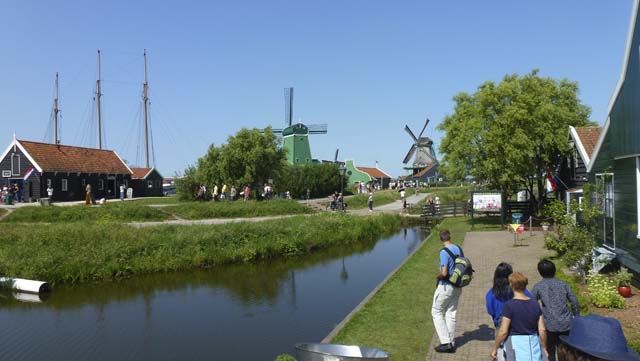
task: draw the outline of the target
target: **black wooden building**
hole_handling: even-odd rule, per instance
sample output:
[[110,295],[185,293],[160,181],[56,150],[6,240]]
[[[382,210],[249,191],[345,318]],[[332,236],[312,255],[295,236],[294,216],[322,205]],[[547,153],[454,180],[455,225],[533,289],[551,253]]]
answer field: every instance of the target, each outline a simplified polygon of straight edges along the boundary
[[119,196],[119,188],[122,183],[129,188],[133,173],[115,151],[35,142],[14,139],[0,158],[1,185],[9,185],[18,184],[22,192],[22,199],[29,201],[36,201],[41,198],[47,197],[47,187],[53,187],[53,201],[68,201],[81,200],[85,198],[85,187],[89,183],[96,199],[105,198],[114,198]]
[[131,168],[133,173],[132,178],[131,187],[133,190],[133,197],[153,197],[164,196],[163,189],[163,176],[154,168]]
[[560,194],[560,198],[568,205],[571,200],[575,200],[580,202],[583,195],[583,185],[588,182],[588,174],[587,169],[601,132],[601,127],[579,127],[575,128],[571,126],[569,128],[569,142],[572,147],[572,151],[567,157],[563,159],[559,172],[559,177],[561,181],[559,185]]

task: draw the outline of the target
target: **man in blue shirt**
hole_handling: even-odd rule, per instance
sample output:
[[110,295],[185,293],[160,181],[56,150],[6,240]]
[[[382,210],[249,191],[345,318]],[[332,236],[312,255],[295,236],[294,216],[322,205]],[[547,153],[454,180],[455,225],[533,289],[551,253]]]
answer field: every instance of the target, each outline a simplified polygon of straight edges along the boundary
[[[440,252],[439,272],[437,276],[438,284],[434,296],[432,308],[432,316],[435,329],[440,341],[440,345],[434,348],[436,352],[451,353],[455,352],[454,338],[456,323],[456,316],[457,308],[462,288],[451,285],[448,280],[449,275],[449,271],[454,269],[455,261],[443,248]],[[451,242],[450,231],[445,229],[440,232],[440,239],[444,247],[448,248],[454,255],[461,256],[461,251],[459,247]]]

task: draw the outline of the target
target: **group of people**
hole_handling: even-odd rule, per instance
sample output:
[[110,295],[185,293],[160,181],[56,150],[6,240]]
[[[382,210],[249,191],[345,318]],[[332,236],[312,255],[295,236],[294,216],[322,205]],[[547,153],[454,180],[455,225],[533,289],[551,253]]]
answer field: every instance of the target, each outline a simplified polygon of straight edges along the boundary
[[343,194],[336,191],[334,193],[329,196],[329,207],[332,211],[339,210],[346,211],[346,203],[344,202],[344,198]]
[[18,184],[14,183],[13,185],[9,184],[2,187],[0,191],[0,200],[4,203],[8,202],[11,204],[15,202],[22,202],[22,193],[20,188]]
[[[486,308],[497,331],[494,344],[489,354],[492,359],[511,361],[513,360],[544,361],[640,360],[640,356],[627,345],[620,323],[612,318],[595,315],[579,316],[579,302],[575,295],[564,281],[555,278],[556,268],[552,261],[542,260],[537,265],[538,271],[543,279],[533,287],[531,291],[527,289],[528,279],[522,272],[514,272],[511,265],[503,262],[495,269],[492,288],[486,294]],[[462,249],[451,241],[451,236],[449,230],[441,230],[440,237],[443,247],[440,253],[439,272],[436,277],[438,283],[433,300],[432,311],[433,322],[440,342],[435,348],[435,352],[452,353],[456,351],[455,339],[456,317],[458,303],[462,292],[462,288],[453,286],[449,281],[449,274],[454,270],[456,257],[464,257]]]
[[[233,184],[229,189],[225,183],[219,188],[215,182],[211,188],[211,196],[213,202],[223,201],[228,199],[231,201],[237,201],[241,196],[244,201],[248,201],[250,196],[251,191],[248,185],[246,184],[242,187],[239,193],[237,188]],[[197,195],[197,200],[201,201],[205,201],[207,193],[207,189],[204,184],[200,184]]]
[[380,186],[375,183],[376,182],[371,181],[367,183],[360,181],[358,181],[355,185],[356,190],[357,194],[362,194],[371,193],[376,189],[380,190]]

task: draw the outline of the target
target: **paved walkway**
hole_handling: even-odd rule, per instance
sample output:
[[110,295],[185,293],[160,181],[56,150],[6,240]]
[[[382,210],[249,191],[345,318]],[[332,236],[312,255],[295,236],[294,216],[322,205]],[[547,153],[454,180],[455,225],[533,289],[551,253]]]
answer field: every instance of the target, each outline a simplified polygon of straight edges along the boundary
[[[383,213],[399,213],[402,209],[402,201],[400,200],[394,202],[379,206],[375,207],[375,192],[374,194],[374,206],[372,214]],[[406,197],[408,203],[416,204],[431,194],[429,193],[419,193],[419,194]],[[359,215],[365,215],[370,213],[367,208],[350,211],[348,213]]]
[[[528,231],[521,235],[521,246],[514,247],[513,234],[503,231],[495,232],[467,232],[463,246],[464,253],[471,261],[476,271],[473,282],[463,290],[457,313],[457,321],[455,342],[458,350],[455,354],[441,354],[434,352],[433,348],[439,344],[438,336],[434,333],[426,360],[489,360],[489,355],[494,339],[493,323],[485,308],[485,296],[488,289],[492,287],[493,274],[496,266],[503,261],[511,264],[515,271],[523,272],[529,279],[529,290],[541,279],[537,271],[537,263],[545,254],[542,232],[534,232],[531,238]],[[426,312],[432,312],[430,303]]]

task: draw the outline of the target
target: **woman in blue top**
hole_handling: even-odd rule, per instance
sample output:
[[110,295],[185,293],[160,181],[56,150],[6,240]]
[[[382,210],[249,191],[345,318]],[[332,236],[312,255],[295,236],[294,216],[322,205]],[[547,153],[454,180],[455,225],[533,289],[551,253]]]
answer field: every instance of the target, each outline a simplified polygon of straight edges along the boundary
[[546,332],[540,307],[537,301],[525,295],[524,292],[529,280],[520,272],[515,272],[509,276],[509,284],[514,293],[514,297],[503,305],[501,324],[490,356],[495,359],[499,352],[503,354],[505,360],[510,361],[515,360],[546,361],[548,356],[546,345]]
[[[502,315],[502,310],[505,303],[513,298],[514,294],[509,284],[508,278],[513,272],[512,266],[508,263],[502,262],[497,267],[494,273],[493,286],[486,294],[486,308],[488,313],[492,318],[496,330],[498,330],[500,326],[500,322]],[[498,360],[501,361],[505,359],[502,356],[502,352],[498,352]],[[524,292],[527,297],[533,297],[526,288]]]

